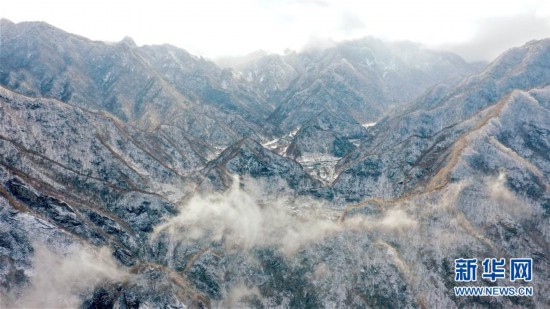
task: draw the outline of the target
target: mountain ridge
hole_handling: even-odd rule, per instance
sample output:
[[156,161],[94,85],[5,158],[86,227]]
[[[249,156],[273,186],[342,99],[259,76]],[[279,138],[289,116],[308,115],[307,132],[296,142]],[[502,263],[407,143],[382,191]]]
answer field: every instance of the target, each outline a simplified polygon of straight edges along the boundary
[[[324,50],[301,54],[266,55],[237,69],[224,69],[170,45],[136,47],[128,38],[111,45],[80,38],[44,24],[35,25],[35,37],[2,19],[0,30],[0,295],[0,306],[55,307],[320,307],[546,307],[550,296],[540,292],[549,289],[550,209],[550,38],[509,50],[480,72],[451,55],[433,54],[403,43],[390,46],[373,39],[349,42]],[[463,298],[453,295],[453,260],[462,257],[532,257],[535,277],[530,284],[537,291],[533,297]],[[405,101],[396,106],[390,102],[398,96]],[[500,280],[496,286],[511,284]]]

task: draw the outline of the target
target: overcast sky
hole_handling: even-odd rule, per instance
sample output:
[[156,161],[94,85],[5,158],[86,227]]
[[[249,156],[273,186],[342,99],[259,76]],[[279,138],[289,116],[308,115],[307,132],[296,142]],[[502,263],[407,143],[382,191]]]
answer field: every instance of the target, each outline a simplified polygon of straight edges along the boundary
[[178,46],[196,54],[211,58],[242,55],[261,49],[273,52],[282,52],[287,48],[295,50],[330,40],[338,41],[362,37],[370,35],[388,40],[408,40],[422,43],[429,47],[455,51],[468,60],[490,60],[509,47],[520,45],[532,39],[550,37],[550,0],[462,0],[458,1],[430,0],[272,0],[193,1],[141,0],[97,0],[91,1],[57,0],[2,0],[0,16],[16,22],[38,20],[47,22],[64,30],[97,40],[118,41],[125,36],[131,36],[138,45],[168,43]]

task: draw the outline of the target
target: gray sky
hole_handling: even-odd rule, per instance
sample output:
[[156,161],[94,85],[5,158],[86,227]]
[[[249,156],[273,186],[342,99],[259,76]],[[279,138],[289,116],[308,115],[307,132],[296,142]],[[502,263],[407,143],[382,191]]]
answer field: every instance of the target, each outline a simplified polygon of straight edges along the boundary
[[139,0],[99,0],[91,1],[57,0],[2,0],[1,16],[16,22],[36,20],[45,21],[64,30],[97,40],[118,41],[125,36],[132,36],[138,45],[169,43],[206,57],[234,56],[243,55],[259,49],[274,52],[281,52],[288,48],[295,50],[320,42],[331,40],[337,41],[358,38],[370,35],[388,40],[408,40],[422,43],[429,47],[455,51],[468,60],[490,60],[509,47],[520,45],[532,39],[550,37],[550,0],[463,0],[459,1],[429,0],[272,0],[195,1]]

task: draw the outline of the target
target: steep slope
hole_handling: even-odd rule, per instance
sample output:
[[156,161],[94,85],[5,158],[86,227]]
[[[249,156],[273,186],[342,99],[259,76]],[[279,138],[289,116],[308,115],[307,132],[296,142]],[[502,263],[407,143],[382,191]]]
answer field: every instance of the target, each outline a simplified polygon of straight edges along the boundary
[[[492,63],[482,72],[466,79],[458,87],[447,89],[437,87],[428,92],[407,109],[395,115],[386,118],[370,129],[370,137],[362,141],[361,147],[340,161],[337,167],[341,174],[333,185],[337,192],[339,187],[347,193],[351,185],[357,188],[356,194],[345,197],[354,200],[360,196],[376,196],[395,197],[400,196],[406,192],[427,186],[427,182],[435,176],[449,161],[456,160],[452,150],[460,147],[460,143],[467,145],[463,137],[486,125],[489,120],[498,116],[501,109],[510,100],[509,96],[514,89],[522,89],[543,88],[550,83],[550,70],[548,66],[549,40],[543,40],[510,50]],[[530,135],[536,136],[545,130],[545,122],[538,122],[533,119],[533,123],[524,137]],[[518,113],[516,121],[527,121],[535,115]],[[546,103],[542,102],[541,107],[543,113]]]
[[350,123],[346,129],[335,133],[345,135],[362,130],[360,124],[378,119],[387,111],[390,105],[405,102],[436,83],[456,79],[477,70],[477,65],[468,64],[455,55],[432,52],[411,44],[386,43],[373,39],[348,42],[326,50],[284,55],[267,55],[240,68],[222,70],[213,63],[170,45],[137,47],[130,37],[116,43],[95,42],[66,32],[44,23],[13,23],[3,18],[1,26],[0,84],[25,95],[55,98],[59,100],[111,113],[123,121],[133,123],[142,128],[153,130],[160,125],[177,126],[214,147],[226,147],[245,137],[265,142],[274,135],[285,134],[311,120],[318,113],[334,114]]
[[[184,177],[204,165],[205,159],[193,151],[194,145],[176,147],[163,129],[152,133],[143,132],[123,124],[111,117],[66,104],[53,99],[29,98],[0,87],[0,215],[2,274],[0,293],[3,306],[9,306],[16,297],[18,306],[29,307],[76,306],[83,301],[64,285],[65,279],[77,284],[73,288],[93,292],[94,280],[113,279],[127,280],[131,275],[137,278],[124,288],[124,294],[138,302],[199,304],[206,300],[179,276],[173,277],[177,282],[167,281],[157,290],[151,290],[153,280],[159,276],[175,276],[167,270],[147,266],[150,260],[147,248],[142,245],[162,218],[177,213],[176,203],[195,187]],[[54,299],[24,292],[28,290],[58,296]],[[177,143],[181,146],[189,142],[182,138]],[[182,283],[188,288],[188,292],[182,292]],[[49,273],[52,268],[58,273]]]
[[[174,125],[184,129],[191,123],[198,122],[206,125],[196,126],[190,134],[211,144],[229,145],[246,135],[260,139],[271,130],[261,121],[271,111],[237,83],[230,72],[219,69],[215,64],[168,45],[137,47],[130,38],[117,43],[95,42],[66,32],[44,23],[23,23],[15,24],[3,19],[1,25],[0,84],[25,95],[54,98],[81,106],[111,113],[123,121],[133,123],[142,128],[153,130],[161,124]],[[212,128],[218,128],[217,136],[212,134]]]
[[270,54],[266,54],[242,64],[236,64],[233,68],[238,74],[255,88],[264,99],[274,109],[280,104],[279,100],[281,95],[299,75],[303,74],[308,61],[302,57],[295,54],[284,55]]
[[[341,173],[333,184],[335,200],[357,201],[357,204],[346,207],[342,220],[362,214],[378,213],[406,205],[407,210],[418,214],[418,226],[423,230],[407,242],[401,236],[392,248],[403,262],[412,288],[420,304],[443,303],[447,306],[537,306],[531,300],[505,299],[449,298],[440,295],[458,284],[447,277],[452,276],[451,269],[445,257],[472,256],[531,256],[542,277],[534,285],[546,291],[550,286],[547,279],[550,239],[547,221],[550,215],[550,146],[548,137],[550,133],[550,68],[548,64],[550,40],[541,40],[508,51],[487,67],[486,71],[468,78],[455,88],[436,87],[404,111],[383,120],[368,130],[369,137],[361,141],[361,146],[339,162],[337,168]],[[543,296],[536,301],[543,307],[550,303],[549,297]],[[410,278],[420,278],[435,280],[436,284]]]
[[393,105],[403,104],[437,83],[446,82],[452,83],[480,69],[477,65],[469,64],[456,55],[429,51],[411,43],[387,43],[371,38],[347,42],[328,49],[307,53],[287,56],[287,62],[299,64],[294,66],[299,74],[286,90],[276,97],[281,101],[280,105],[270,118],[273,123],[279,125],[283,131],[287,132],[305,122],[319,111],[325,109],[342,117],[350,117],[359,123],[375,122]]
[[342,157],[356,147],[354,145],[345,139],[330,131],[321,128],[317,126],[308,126],[300,129],[296,134],[296,136],[286,151],[287,156],[300,160],[312,160],[316,157],[326,155],[329,157]]
[[289,188],[294,192],[301,194],[310,194],[318,197],[331,198],[331,189],[323,188],[320,182],[312,178],[305,172],[300,164],[293,160],[276,154],[266,149],[256,142],[249,139],[244,139],[223,151],[218,158],[210,162],[203,171],[204,175],[206,181],[201,184],[204,186],[211,187],[219,190],[230,186],[233,182],[232,175],[236,174],[239,175],[249,176],[261,183],[265,183],[264,187],[259,189],[273,194],[282,193],[291,194],[291,192],[284,192]]
[[[246,257],[238,247],[226,252],[218,243],[181,241],[154,231],[181,210],[175,203],[194,186],[180,177],[178,169],[171,164],[169,151],[160,156],[158,138],[119,123],[115,119],[51,99],[29,98],[2,88],[2,151],[0,171],[0,218],[2,273],[1,288],[2,304],[46,307],[53,306],[156,306],[210,306],[215,302],[220,302],[237,287],[230,281],[224,283],[217,267],[227,266],[241,274],[242,260]],[[265,181],[271,191],[275,181],[280,183],[275,192],[266,192],[266,202],[276,195],[292,193],[287,188],[317,194],[318,183],[306,174],[298,163],[267,151],[254,141],[244,140],[225,151],[204,170],[207,175],[214,170],[245,174]],[[294,259],[289,260],[277,250],[259,247],[254,255],[263,263],[248,270],[252,280],[268,280],[261,292],[273,306],[298,286],[311,297],[302,298],[301,294],[295,294],[290,300],[293,305],[322,304],[313,287],[304,276],[310,274],[313,264],[300,271]],[[280,232],[286,233],[288,221],[295,218],[266,205],[282,218]],[[302,230],[298,236],[288,235],[297,241],[305,234]],[[43,292],[56,298],[42,297]],[[240,203],[246,203],[246,199],[236,199]],[[300,209],[305,206],[298,202],[296,206]],[[289,271],[293,276],[283,279]],[[398,276],[388,284],[395,284]],[[251,304],[245,298],[243,304]]]
[[[410,97],[439,80],[467,73],[471,68],[452,55],[427,53],[416,47],[379,45],[378,41],[352,42],[326,51],[262,58],[251,69],[223,70],[170,45],[137,47],[128,39],[115,44],[92,42],[43,24],[11,24],[3,19],[1,37],[0,90],[0,307],[292,307],[542,307],[549,307],[550,249],[550,40],[533,42],[505,53],[482,72],[447,86],[435,86],[405,107],[372,125],[373,110]],[[533,257],[534,297],[465,298],[453,296],[453,260],[460,257]],[[478,280],[479,285],[523,285],[519,282]],[[264,120],[277,105],[275,121],[264,129]]]

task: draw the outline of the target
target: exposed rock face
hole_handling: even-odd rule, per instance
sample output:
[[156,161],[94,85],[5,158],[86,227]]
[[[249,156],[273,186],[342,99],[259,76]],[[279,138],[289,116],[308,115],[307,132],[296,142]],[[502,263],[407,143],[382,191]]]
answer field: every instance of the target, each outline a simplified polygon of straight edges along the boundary
[[[327,50],[285,55],[266,55],[233,69],[219,69],[215,64],[169,45],[137,47],[129,38],[114,44],[90,41],[42,23],[17,23],[1,20],[0,31],[0,307],[177,307],[548,307],[550,243],[550,40],[535,41],[509,51],[475,75],[476,67],[453,55],[431,52],[410,44],[388,44],[372,39],[344,43]],[[465,298],[453,296],[455,257],[533,257],[535,297]],[[509,285],[509,281],[479,281],[480,285]],[[402,106],[380,119],[395,104]]]

